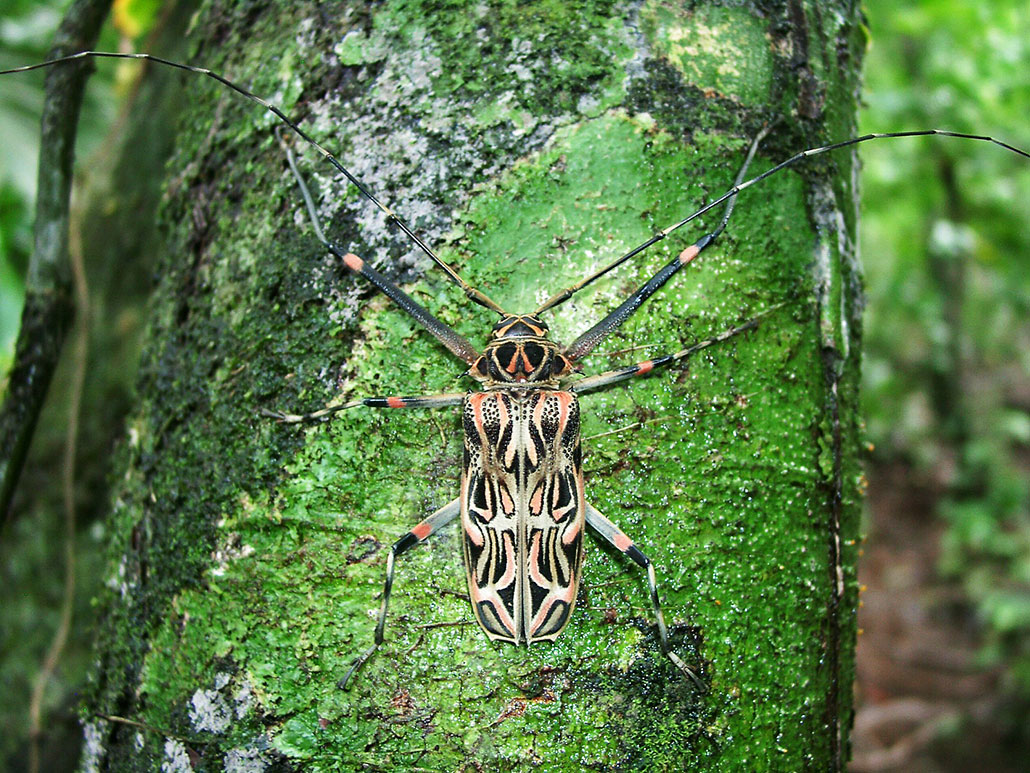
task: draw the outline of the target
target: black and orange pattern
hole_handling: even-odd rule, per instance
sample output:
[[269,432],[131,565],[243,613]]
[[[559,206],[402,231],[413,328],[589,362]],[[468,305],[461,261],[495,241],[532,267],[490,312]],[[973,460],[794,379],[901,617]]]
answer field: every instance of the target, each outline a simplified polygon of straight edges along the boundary
[[471,393],[464,399],[464,457],[460,499],[464,552],[470,595],[477,620],[490,638],[520,644],[556,638],[567,624],[575,604],[582,564],[585,511],[577,397],[568,391],[506,390]]

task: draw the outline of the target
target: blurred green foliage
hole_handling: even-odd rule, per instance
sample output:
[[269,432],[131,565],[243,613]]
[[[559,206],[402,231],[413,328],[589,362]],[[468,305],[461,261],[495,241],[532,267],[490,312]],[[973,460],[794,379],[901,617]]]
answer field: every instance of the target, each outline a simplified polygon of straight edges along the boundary
[[[59,626],[64,591],[64,547],[66,536],[61,509],[60,467],[64,442],[68,380],[67,369],[59,370],[51,387],[51,399],[41,418],[14,511],[0,519],[0,692],[5,698],[0,704],[0,769],[26,770],[26,740],[29,728],[29,703],[40,666]],[[10,365],[24,294],[24,278],[32,243],[32,206],[35,196],[38,134],[45,72],[0,77],[0,260],[0,385]],[[104,530],[101,523],[91,523],[89,516],[100,511],[95,474],[92,487],[83,469],[104,464],[94,449],[108,450],[103,441],[89,445],[79,442],[79,527],[75,546],[77,575],[72,628],[58,666],[44,691],[44,755],[41,769],[70,769],[82,737],[76,718],[76,699],[93,656],[90,645],[95,613],[92,601],[102,583]],[[68,0],[0,0],[0,70],[44,60]],[[79,167],[86,166],[110,131],[118,106],[115,98],[131,84],[123,76],[131,67],[99,66],[86,89],[77,149]],[[100,47],[115,51],[127,37],[110,25],[101,38]],[[140,19],[137,0],[117,2],[129,19]],[[99,411],[84,417],[83,428],[98,420]],[[146,32],[146,16],[135,28],[141,34]],[[124,17],[118,30],[127,28]]]
[[[32,243],[32,203],[35,199],[39,125],[44,95],[44,72],[5,77],[0,85],[0,136],[4,140],[0,155],[0,374],[6,374],[12,360],[24,292],[24,278]],[[4,0],[0,21],[0,70],[43,60],[69,0]],[[100,68],[90,80],[79,128],[78,158],[87,158],[98,145],[115,112],[112,94],[116,68]],[[109,28],[102,39],[104,45],[117,47],[119,35]]]
[[[1005,664],[1012,688],[1030,698],[1030,336],[1030,162],[985,143],[931,139],[876,142],[864,152],[862,246],[869,301],[866,319],[865,402],[869,433],[879,461],[906,463],[943,493],[939,513],[947,522],[939,568],[961,581],[987,632],[987,660]],[[872,37],[867,60],[863,131],[939,128],[993,135],[1025,149],[1030,145],[1030,6],[1023,0],[907,2],[871,0],[866,5]]]

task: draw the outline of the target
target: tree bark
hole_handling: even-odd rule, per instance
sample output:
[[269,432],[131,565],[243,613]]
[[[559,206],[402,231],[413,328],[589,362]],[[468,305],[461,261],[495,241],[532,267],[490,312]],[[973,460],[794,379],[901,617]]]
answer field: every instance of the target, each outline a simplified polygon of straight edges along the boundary
[[[556,643],[519,648],[488,642],[469,610],[456,526],[399,559],[385,643],[345,693],[336,684],[372,638],[389,544],[457,493],[462,432],[456,411],[354,411],[301,430],[259,417],[260,409],[312,410],[333,399],[461,391],[464,365],[326,253],[315,240],[268,115],[219,86],[191,76],[181,81],[193,104],[181,117],[161,217],[166,234],[128,438],[116,460],[108,592],[102,601],[97,663],[86,699],[86,765],[115,770],[184,766],[213,770],[244,762],[308,770],[843,770],[850,724],[859,492],[857,395],[860,280],[854,252],[854,158],[847,153],[776,176],[741,196],[726,236],[643,307],[584,367],[589,374],[674,351],[767,312],[757,329],[707,350],[686,365],[583,397],[587,499],[628,533],[655,564],[674,651],[697,669],[710,690],[702,695],[659,652],[644,575],[620,555],[590,540],[575,618]],[[803,148],[852,135],[862,39],[858,4],[793,2],[726,7],[702,3],[450,4],[210,3],[194,22],[195,61],[269,98],[297,119],[464,275],[511,311],[523,312],[727,189],[761,125],[776,123],[754,164],[757,172]],[[472,305],[317,156],[294,142],[332,238],[404,285],[414,298],[480,346],[497,316]],[[667,240],[548,316],[555,337],[568,343],[719,219],[721,208]]]

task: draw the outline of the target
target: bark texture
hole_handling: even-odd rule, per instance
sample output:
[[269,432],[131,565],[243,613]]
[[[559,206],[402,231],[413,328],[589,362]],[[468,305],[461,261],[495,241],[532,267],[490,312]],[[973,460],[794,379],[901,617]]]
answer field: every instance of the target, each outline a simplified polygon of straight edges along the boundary
[[[591,540],[575,620],[555,644],[522,649],[490,643],[471,620],[455,527],[400,560],[385,643],[346,693],[336,683],[371,641],[389,544],[457,493],[461,440],[457,412],[353,410],[328,423],[300,429],[260,418],[259,409],[311,410],[334,398],[460,391],[462,364],[323,252],[313,236],[268,115],[215,84],[182,78],[192,105],[182,116],[161,212],[165,238],[129,433],[116,462],[109,569],[94,674],[86,699],[86,764],[100,768],[372,770],[842,770],[851,715],[859,483],[857,397],[860,279],[854,255],[854,158],[844,153],[772,178],[743,195],[723,240],[655,297],[585,367],[591,373],[676,350],[772,309],[756,330],[707,351],[687,365],[583,398],[588,500],[626,531],[655,563],[674,647],[711,688],[703,695],[659,654],[643,575],[634,565]],[[207,3],[193,23],[193,59],[267,97],[297,118],[469,280],[511,311],[523,311],[726,190],[760,126],[777,121],[756,162],[757,172],[805,147],[852,135],[862,34],[857,3],[571,3]],[[331,236],[400,282],[420,303],[480,345],[497,317],[473,306],[314,153],[299,149]],[[702,232],[700,226],[678,233],[548,317],[555,337],[569,342]]]

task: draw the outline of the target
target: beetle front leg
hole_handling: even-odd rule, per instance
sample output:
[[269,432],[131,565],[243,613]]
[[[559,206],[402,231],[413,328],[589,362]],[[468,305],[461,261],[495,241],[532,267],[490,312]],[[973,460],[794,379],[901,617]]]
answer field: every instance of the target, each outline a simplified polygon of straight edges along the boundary
[[358,658],[342,680],[338,684],[341,689],[347,690],[352,677],[356,672],[374,653],[383,642],[386,617],[393,583],[394,565],[396,557],[428,538],[455,519],[460,513],[460,499],[457,498],[430,515],[393,544],[387,559],[386,574],[381,604],[374,636],[374,644]]
[[650,595],[658,628],[661,649],[673,664],[689,677],[701,692],[706,692],[707,688],[696,674],[669,646],[667,630],[657,590],[656,579],[652,562],[633,542],[628,536],[590,504],[586,504],[586,522],[604,541],[646,570]]

